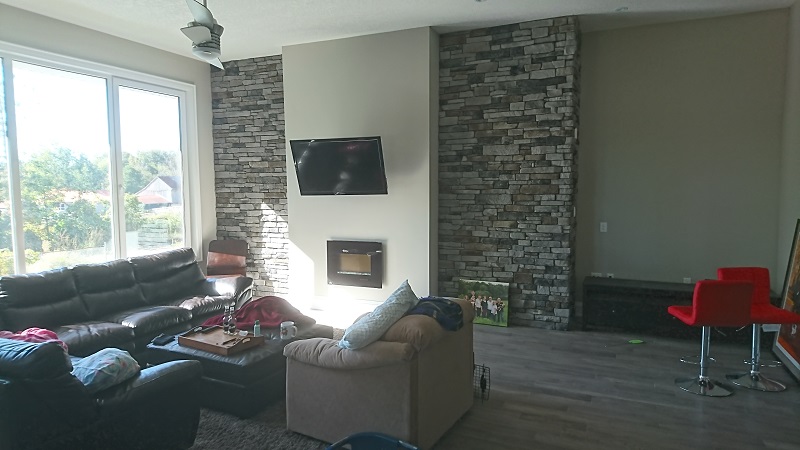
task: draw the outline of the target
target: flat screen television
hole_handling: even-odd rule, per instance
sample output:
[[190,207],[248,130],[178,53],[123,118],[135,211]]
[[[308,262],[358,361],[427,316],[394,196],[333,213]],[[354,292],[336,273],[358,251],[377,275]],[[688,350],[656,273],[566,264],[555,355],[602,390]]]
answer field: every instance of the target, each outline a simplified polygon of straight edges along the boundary
[[356,138],[311,139],[307,140],[289,140],[301,195],[364,195],[387,194],[387,185],[380,137],[362,137]]

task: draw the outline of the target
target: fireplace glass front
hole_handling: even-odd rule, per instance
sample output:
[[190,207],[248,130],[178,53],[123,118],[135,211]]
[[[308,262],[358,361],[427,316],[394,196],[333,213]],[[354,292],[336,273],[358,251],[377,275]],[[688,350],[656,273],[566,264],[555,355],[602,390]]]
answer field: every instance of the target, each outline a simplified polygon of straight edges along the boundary
[[328,284],[349,286],[381,288],[383,275],[383,260],[382,243],[378,242],[348,241],[327,241],[327,266]]

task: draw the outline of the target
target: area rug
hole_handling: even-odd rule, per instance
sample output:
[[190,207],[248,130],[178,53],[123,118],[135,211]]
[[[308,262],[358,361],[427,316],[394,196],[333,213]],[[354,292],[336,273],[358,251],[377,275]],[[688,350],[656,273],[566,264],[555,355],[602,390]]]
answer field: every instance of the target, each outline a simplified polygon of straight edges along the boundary
[[232,415],[203,408],[201,414],[197,436],[192,449],[199,450],[240,449],[259,450],[321,450],[326,448],[328,444],[297,433],[286,430],[285,402],[281,401],[270,405],[254,417],[242,419]]

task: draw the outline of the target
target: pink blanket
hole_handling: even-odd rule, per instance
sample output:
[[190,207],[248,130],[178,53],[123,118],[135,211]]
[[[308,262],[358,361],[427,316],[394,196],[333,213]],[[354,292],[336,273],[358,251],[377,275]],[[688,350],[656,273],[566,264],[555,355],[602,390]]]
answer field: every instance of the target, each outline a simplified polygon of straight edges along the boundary
[[[266,328],[279,327],[281,322],[286,321],[294,321],[297,326],[306,325],[311,325],[316,323],[315,319],[304,315],[286,300],[280,297],[272,296],[266,296],[251,301],[242,306],[235,314],[238,329],[247,330],[253,328],[255,320],[259,320],[261,328]],[[203,326],[222,325],[222,315],[217,315],[208,319],[202,324]]]
[[4,338],[9,339],[37,343],[55,341],[67,352],[68,348],[66,344],[58,338],[58,336],[52,331],[46,329],[36,328],[28,328],[28,329],[15,333],[8,331],[0,331],[0,338]]

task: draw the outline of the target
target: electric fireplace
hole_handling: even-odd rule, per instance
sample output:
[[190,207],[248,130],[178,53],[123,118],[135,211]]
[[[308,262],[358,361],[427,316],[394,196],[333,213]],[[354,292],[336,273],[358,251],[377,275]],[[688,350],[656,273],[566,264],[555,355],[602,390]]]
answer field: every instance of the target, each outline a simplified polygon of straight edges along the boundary
[[334,241],[327,241],[327,272],[328,284],[335,285],[377,288],[382,288],[383,272],[383,258],[382,243],[378,242],[350,241]]

